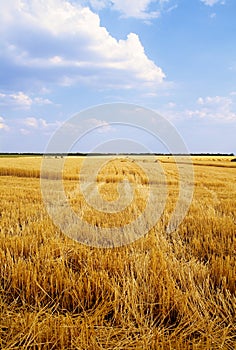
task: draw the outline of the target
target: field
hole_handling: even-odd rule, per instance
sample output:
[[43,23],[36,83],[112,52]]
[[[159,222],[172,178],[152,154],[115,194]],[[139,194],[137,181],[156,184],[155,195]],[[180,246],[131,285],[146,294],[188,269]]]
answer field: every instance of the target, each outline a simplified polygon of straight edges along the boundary
[[[166,175],[167,195],[164,211],[155,226],[144,236],[130,244],[112,248],[96,248],[79,243],[65,235],[52,221],[47,212],[42,197],[40,183],[41,157],[28,157],[0,158],[0,189],[1,193],[0,214],[0,349],[79,349],[84,350],[113,349],[173,349],[177,350],[198,349],[236,349],[236,296],[235,292],[236,260],[236,163],[229,161],[234,157],[193,157],[194,171],[194,192],[190,207],[183,221],[174,232],[170,233],[166,230],[170,216],[176,204],[179,192],[177,168],[172,157],[162,156],[155,159],[145,157],[138,159],[152,169],[158,162]],[[101,197],[110,203],[120,197],[116,187],[125,176],[134,188],[134,201],[120,213],[105,213],[90,207],[78,189],[78,174],[84,158],[51,159],[53,163],[65,161],[63,181],[69,204],[84,221],[99,228],[122,227],[138,217],[147,204],[146,195],[150,188],[158,189],[154,171],[148,178],[142,169],[130,157],[119,157],[102,168],[96,179]],[[90,158],[92,174],[96,159]],[[87,173],[79,178],[85,182]]]

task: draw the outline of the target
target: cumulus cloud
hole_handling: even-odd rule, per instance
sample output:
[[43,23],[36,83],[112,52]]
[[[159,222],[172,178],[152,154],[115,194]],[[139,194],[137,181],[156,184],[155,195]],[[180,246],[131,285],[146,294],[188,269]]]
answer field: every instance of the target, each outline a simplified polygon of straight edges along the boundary
[[231,97],[219,96],[215,96],[213,97],[199,97],[197,101],[198,108],[194,110],[188,110],[185,114],[189,117],[197,117],[203,119],[211,119],[216,121],[229,122],[236,122],[236,112],[234,112],[234,108],[233,106],[234,102]]
[[[83,7],[79,4],[68,0],[50,0],[46,1],[26,0],[10,0],[1,4],[1,14],[0,32],[3,48],[0,58],[0,62],[4,68],[0,74],[1,81],[7,83],[10,79],[13,83],[16,76],[22,79],[32,78],[36,81],[52,82],[64,85],[81,84],[86,84],[104,87],[117,87],[130,88],[142,86],[156,87],[163,82],[165,75],[161,68],[148,58],[137,34],[130,33],[125,40],[118,40],[110,35],[106,28],[101,26],[99,16],[91,11],[88,7]],[[136,7],[140,13],[146,9],[150,1],[143,1],[137,2],[138,6],[131,6],[130,2],[114,1],[113,6],[126,6],[127,10]],[[10,69],[13,73],[9,74]]]
[[32,98],[20,90],[19,92],[11,93],[0,93],[0,106],[15,107],[13,108],[24,109],[30,109],[33,104],[43,105],[47,104],[51,104],[53,103],[49,99],[45,99],[41,97],[36,97]]

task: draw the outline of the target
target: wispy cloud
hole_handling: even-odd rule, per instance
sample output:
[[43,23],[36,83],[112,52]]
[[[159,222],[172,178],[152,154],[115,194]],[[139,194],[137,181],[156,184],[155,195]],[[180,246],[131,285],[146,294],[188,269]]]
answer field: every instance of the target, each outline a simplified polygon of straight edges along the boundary
[[9,94],[4,93],[0,93],[0,105],[8,106],[12,106],[25,109],[29,109],[31,106],[33,102],[33,101],[29,96],[24,93],[20,91],[20,92]]
[[21,124],[25,127],[27,127],[30,129],[38,129],[43,130],[54,129],[60,125],[60,122],[56,121],[57,122],[47,122],[45,119],[33,117],[27,117],[22,120],[18,121]]
[[8,131],[9,129],[9,127],[6,122],[4,118],[0,116],[0,131],[3,130],[4,131]]
[[4,106],[11,107],[18,109],[30,109],[33,104],[42,105],[46,105],[51,104],[53,103],[49,99],[45,99],[41,97],[31,97],[20,90],[19,92],[11,93],[0,93],[0,105]]
[[128,0],[130,1],[124,0],[114,0],[110,2],[112,2],[113,6],[114,9],[120,11],[124,16],[129,17],[133,17],[143,19],[149,19],[156,18],[160,16],[160,11],[158,10],[154,11],[150,11],[148,6],[152,3],[156,3],[159,1],[145,0],[138,0],[140,1],[132,0]]
[[181,121],[189,121],[192,119],[196,121],[204,121],[215,122],[228,125],[230,123],[236,123],[236,92],[232,91],[228,96],[214,96],[200,97],[193,103],[191,109],[187,109],[180,105],[172,101],[169,102],[162,106],[158,112],[159,113],[169,120],[176,122]]
[[[165,3],[170,1],[168,0],[128,0],[130,1],[124,0],[86,0],[91,5],[93,9],[98,10],[108,7],[113,10],[117,11],[121,13],[123,17],[129,18],[131,17],[144,20],[147,20],[159,17],[161,12],[161,6]],[[151,11],[150,7],[151,3],[156,9]]]
[[168,7],[170,8],[167,8],[166,12],[169,13],[173,11],[178,8],[178,4],[173,4],[175,5]]
[[216,17],[216,13],[211,13],[210,16],[211,20],[212,19]]
[[114,127],[113,127],[106,121],[98,119],[92,118],[93,119],[88,119],[88,124],[91,125],[91,128],[99,128],[96,130],[100,133],[106,133],[110,132],[114,130]]
[[46,119],[34,117],[28,117],[26,118],[13,120],[12,123],[13,125],[11,129],[16,131],[19,130],[22,135],[34,135],[38,137],[46,135],[50,136],[61,124],[61,122],[57,121],[52,122],[48,122]]
[[62,124],[59,121],[49,122],[42,118],[30,117],[20,119],[18,118],[10,119],[6,122],[6,118],[0,117],[0,131],[10,131],[12,136],[21,133],[19,134],[26,135],[34,135],[40,138],[40,136],[49,135],[49,136]]
[[219,4],[224,5],[225,3],[225,1],[219,0],[201,0],[201,2],[205,4],[207,6],[211,6],[211,7],[218,3],[221,3]]
[[220,96],[206,97],[205,98],[201,97],[198,98],[197,103],[198,107],[194,110],[189,110],[185,112],[188,117],[194,117],[202,119],[208,119],[216,121],[225,122],[236,122],[236,112],[233,106],[234,102],[231,94],[231,97]]

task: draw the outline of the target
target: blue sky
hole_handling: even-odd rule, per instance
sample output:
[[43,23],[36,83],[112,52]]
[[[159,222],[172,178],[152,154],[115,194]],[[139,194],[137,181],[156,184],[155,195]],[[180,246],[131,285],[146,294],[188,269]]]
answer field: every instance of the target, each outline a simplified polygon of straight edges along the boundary
[[[209,152],[236,153],[235,133],[236,129],[236,0],[230,0],[89,0],[0,0],[1,11],[0,18],[0,152],[43,152],[50,138],[63,122],[77,113],[96,105],[118,102],[137,104],[157,112],[172,123],[184,140],[190,152]],[[97,120],[91,119],[91,127],[102,124],[104,137],[109,128],[105,128],[102,116],[98,115]],[[93,135],[101,142],[101,132]],[[151,127],[147,119],[147,129]],[[89,140],[86,148],[90,149]],[[138,134],[137,141],[141,140]]]

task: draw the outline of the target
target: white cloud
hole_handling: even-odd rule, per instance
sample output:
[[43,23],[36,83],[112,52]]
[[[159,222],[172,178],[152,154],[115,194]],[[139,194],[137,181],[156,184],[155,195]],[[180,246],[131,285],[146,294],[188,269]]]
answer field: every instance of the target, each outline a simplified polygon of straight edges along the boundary
[[50,105],[54,103],[51,101],[52,100],[41,98],[43,97],[35,97],[33,100],[33,102],[39,105]]
[[0,116],[0,132],[1,130],[8,131],[9,129],[9,127],[6,123],[4,118]]
[[33,102],[31,98],[27,95],[21,91],[19,92],[10,94],[0,93],[0,105],[9,106],[17,106],[18,108],[29,109],[31,106]]
[[[27,74],[44,82],[51,81],[64,85],[71,85],[76,83],[93,85],[103,87],[133,88],[143,86],[156,87],[163,82],[165,75],[160,67],[148,58],[137,34],[130,33],[125,40],[116,40],[105,28],[101,26],[99,16],[86,7],[83,7],[77,3],[72,3],[67,0],[51,0],[45,1],[27,0],[10,0],[1,5],[2,19],[0,25],[0,33],[4,48],[4,62],[18,70],[22,71],[22,80]],[[136,15],[141,14],[145,17],[146,10],[150,0],[135,1],[135,6],[133,1],[114,1],[113,6],[117,8],[124,8],[127,13]],[[28,104],[33,103],[28,100]]]
[[218,0],[201,0],[201,2],[208,6],[213,6],[218,3],[220,3],[222,5],[226,4],[225,3],[224,1]]
[[[93,9],[98,11],[107,8],[120,12],[122,15],[122,17],[129,18],[131,17],[143,20],[148,20],[160,17],[161,14],[164,8],[164,5],[170,2],[170,0],[84,0],[83,3],[88,3]],[[167,9],[166,12],[171,12],[179,6],[176,4]],[[155,6],[155,11],[150,9],[151,5]]]
[[29,118],[26,118],[23,122],[26,126],[34,128],[37,128],[38,126],[38,120],[36,118],[32,117],[27,117]]
[[172,102],[169,102],[167,105],[167,107],[171,109],[176,107],[176,103]]
[[216,13],[211,13],[210,16],[211,20],[212,19],[216,17]]
[[25,136],[30,134],[30,131],[24,128],[20,128],[20,133],[24,135],[25,135]]
[[114,0],[112,1],[114,9],[120,11],[124,16],[129,17],[133,17],[143,19],[148,19],[155,18],[160,16],[160,12],[158,11],[148,11],[148,9],[149,5],[153,2],[157,2],[158,1],[146,0],[128,0],[130,1],[124,0]]
[[227,105],[228,106],[232,104],[232,100],[230,98],[226,97],[219,96],[216,96],[212,97],[204,97],[206,98],[199,97],[197,101],[197,102],[199,105],[208,106],[223,106]]
[[[160,16],[160,6],[164,3],[170,1],[168,0],[113,0],[89,0],[87,1],[95,10],[100,10],[106,7],[108,7],[121,13],[125,17],[132,17],[140,19],[149,19],[156,18]],[[155,11],[150,11],[149,7],[153,2],[158,9]]]
[[234,112],[233,100],[229,97],[219,96],[215,96],[213,97],[204,97],[206,98],[199,97],[197,101],[197,103],[200,107],[194,110],[190,110],[186,111],[186,116],[189,117],[195,117],[203,119],[211,119],[216,121],[229,122],[236,122],[236,112]]
[[88,121],[87,121],[90,126],[91,123],[91,128],[97,128],[98,126],[98,132],[101,133],[105,133],[110,132],[115,129],[106,121],[98,119],[92,118],[93,119],[88,119]]
[[91,5],[91,6],[94,10],[98,10],[98,11],[110,6],[111,4],[112,3],[108,0],[87,0],[86,2],[85,0],[85,4],[87,1],[87,3]]
[[20,109],[30,109],[33,104],[43,105],[48,104],[52,104],[52,101],[40,97],[36,97],[32,98],[20,90],[19,92],[11,93],[0,93],[0,105]]
[[[32,117],[28,117],[24,119],[21,122],[24,126],[25,127],[32,129],[46,129],[55,128],[60,125],[60,122],[56,121],[57,122],[48,123],[45,119]],[[24,130],[29,130],[24,128]]]
[[172,6],[167,9],[166,12],[169,13],[173,11],[178,8],[178,5],[176,4]]
[[[57,121],[48,121],[42,118],[32,117],[28,117],[20,119],[20,118],[9,119],[6,123],[6,119],[1,116],[0,117],[0,132],[3,131],[11,131],[13,135],[14,135],[19,132],[20,134],[27,135],[34,135],[35,137],[46,135],[51,136],[52,133],[60,126],[61,126],[62,122],[55,120]],[[104,127],[106,127],[105,124]]]
[[186,109],[182,106],[175,103],[171,101],[161,107],[156,113],[159,113],[169,120],[177,122],[181,120],[181,122],[193,119],[211,122],[217,122],[223,124],[236,123],[236,92],[232,91],[228,96],[214,96],[200,97],[196,100],[196,104],[190,109]]
[[11,129],[18,132],[23,135],[27,135],[32,136],[36,139],[39,137],[50,137],[55,131],[59,126],[61,126],[62,122],[55,120],[57,121],[50,121],[50,122],[42,118],[32,117],[26,117],[28,118],[20,119],[15,119],[12,121],[12,125]]

